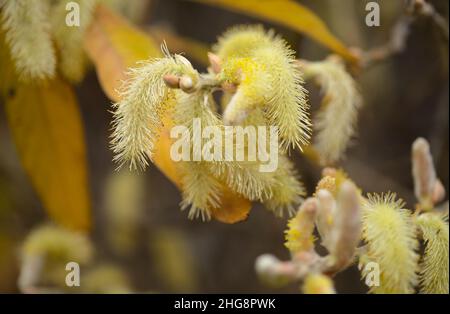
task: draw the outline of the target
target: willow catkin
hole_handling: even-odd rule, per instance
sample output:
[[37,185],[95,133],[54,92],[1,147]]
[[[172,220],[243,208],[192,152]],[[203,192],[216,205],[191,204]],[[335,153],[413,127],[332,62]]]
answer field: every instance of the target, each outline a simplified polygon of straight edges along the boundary
[[373,293],[414,293],[414,287],[417,283],[418,254],[416,252],[418,246],[418,242],[414,226],[410,212],[402,207],[405,205],[401,199],[397,199],[395,194],[388,193],[379,195],[376,194],[368,196],[368,200],[363,203],[363,238],[367,243],[367,260],[378,263],[380,271],[380,286],[371,287],[370,291]]
[[0,13],[2,27],[6,32],[6,40],[10,48],[11,54],[17,71],[21,80],[28,81],[46,79],[53,77],[55,73],[56,59],[50,34],[50,24],[47,19],[48,17],[49,5],[48,1],[15,0],[11,1],[4,0],[0,2]]
[[162,119],[167,110],[174,106],[174,96],[173,91],[168,89],[163,79],[164,74],[189,75],[196,82],[198,73],[192,67],[189,61],[180,55],[169,56],[167,52],[165,57],[143,62],[141,66],[130,70],[130,79],[122,86],[121,101],[114,105],[114,112],[113,131],[111,143],[114,154],[114,160],[118,162],[120,168],[125,162],[130,162],[130,169],[144,168],[148,165],[147,156],[151,158],[159,131],[162,127]]
[[302,76],[300,70],[296,67],[294,54],[285,41],[274,35],[273,31],[265,32],[261,26],[240,26],[230,30],[223,35],[214,49],[218,56],[223,61],[222,70],[219,74],[220,78],[229,83],[238,85],[237,91],[231,98],[224,112],[224,119],[227,124],[240,124],[258,108],[263,108],[268,124],[278,126],[282,149],[296,147],[300,148],[308,143],[310,135],[310,122],[308,114],[308,105],[306,101],[306,91],[302,85]]
[[302,66],[305,76],[314,78],[320,85],[324,94],[321,107],[314,120],[314,131],[315,133],[313,145],[320,157],[321,164],[330,164],[339,160],[344,153],[351,139],[355,132],[358,110],[361,107],[362,99],[354,80],[346,70],[344,64],[338,59],[330,58],[325,61],[317,62],[306,62]]
[[449,235],[448,216],[443,217],[438,213],[427,213],[420,215],[417,219],[417,224],[419,227],[425,243],[425,252],[420,265],[420,282],[421,292],[434,294],[438,293],[443,294],[449,294]]

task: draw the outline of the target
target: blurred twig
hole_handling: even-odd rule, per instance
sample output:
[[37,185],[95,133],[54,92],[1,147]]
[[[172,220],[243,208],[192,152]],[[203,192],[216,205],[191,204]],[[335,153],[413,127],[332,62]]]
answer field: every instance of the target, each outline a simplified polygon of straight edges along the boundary
[[420,16],[431,18],[435,24],[439,27],[444,39],[448,42],[449,38],[449,31],[448,24],[444,17],[437,12],[431,4],[423,0],[406,0],[405,10],[393,28],[391,34],[389,41],[383,45],[362,53],[361,63],[361,67],[367,68],[396,54],[400,53],[405,49],[407,40],[410,33],[410,28],[413,22]]

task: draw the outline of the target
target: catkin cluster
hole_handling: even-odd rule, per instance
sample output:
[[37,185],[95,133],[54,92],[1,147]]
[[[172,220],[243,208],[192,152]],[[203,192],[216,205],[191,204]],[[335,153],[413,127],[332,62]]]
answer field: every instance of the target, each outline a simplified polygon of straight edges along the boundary
[[[252,201],[260,201],[276,214],[281,216],[284,212],[293,213],[305,193],[294,166],[286,155],[288,146],[299,147],[308,143],[310,125],[304,89],[302,85],[301,73],[294,63],[294,54],[283,40],[270,31],[266,32],[262,27],[237,27],[225,33],[214,47],[215,53],[209,73],[198,73],[184,56],[169,54],[166,48],[164,57],[143,62],[139,67],[130,70],[130,78],[122,88],[122,100],[115,105],[112,145],[116,160],[121,164],[129,162],[131,168],[144,168],[148,163],[147,158],[151,159],[165,118],[178,126],[184,126],[191,131],[194,119],[199,119],[202,127],[213,126],[223,130],[225,126],[237,125],[244,126],[277,126],[279,139],[278,167],[272,172],[259,172],[260,161],[249,160],[241,161],[232,158],[210,161],[177,161],[176,165],[182,178],[181,183],[183,199],[182,208],[190,207],[189,216],[209,219],[213,211],[221,206],[221,193],[224,186]],[[247,137],[242,143],[234,141],[232,146],[243,148],[247,157],[250,144]],[[212,93],[217,90],[222,90],[221,107],[216,103]],[[227,137],[234,138],[235,133],[223,134],[219,141],[212,146],[224,144]],[[187,140],[194,140],[194,132],[189,132]]]

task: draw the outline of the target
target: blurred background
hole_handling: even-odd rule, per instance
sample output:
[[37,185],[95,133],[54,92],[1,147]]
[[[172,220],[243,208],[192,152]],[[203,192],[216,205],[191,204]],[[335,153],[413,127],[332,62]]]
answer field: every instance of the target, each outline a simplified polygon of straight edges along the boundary
[[[247,220],[231,226],[214,221],[206,223],[188,220],[187,213],[179,210],[180,194],[173,184],[153,166],[140,175],[125,171],[116,172],[111,152],[108,146],[111,120],[110,103],[99,85],[95,72],[91,69],[83,82],[75,88],[81,108],[87,145],[93,220],[92,238],[98,263],[114,264],[126,278],[132,291],[145,292],[256,293],[299,292],[296,284],[280,289],[268,288],[259,281],[254,270],[254,261],[260,254],[271,253],[285,260],[290,255],[283,245],[286,220],[277,217],[256,203]],[[357,78],[364,100],[364,104],[359,115],[357,136],[348,150],[345,159],[339,164],[365,192],[395,191],[413,208],[414,202],[410,156],[411,143],[419,136],[429,139],[438,175],[448,191],[449,164],[448,111],[449,102],[448,75],[448,42],[443,41],[431,19],[421,18],[413,22],[404,51],[361,72]],[[161,30],[208,45],[216,41],[217,36],[233,25],[260,23],[282,35],[297,52],[299,57],[309,60],[323,60],[330,52],[304,36],[280,26],[222,9],[187,1],[168,0],[136,1],[123,1],[128,13],[148,34],[162,34]],[[22,167],[10,134],[2,105],[0,112],[0,292],[18,292],[17,281],[20,266],[19,247],[30,230],[49,220]],[[384,44],[389,40],[390,32],[403,11],[403,0],[378,0],[381,10],[381,26],[368,28],[365,23],[367,0],[305,0],[301,2],[324,20],[332,32],[347,45],[367,50]],[[352,267],[336,276],[336,288],[339,293],[361,293],[366,291],[356,268]],[[322,170],[299,154],[290,156],[295,162],[309,193],[313,192]],[[449,1],[444,0],[429,1],[448,20]],[[312,109],[317,108],[320,100],[318,87],[308,84]],[[205,67],[193,60],[194,66],[201,71]]]

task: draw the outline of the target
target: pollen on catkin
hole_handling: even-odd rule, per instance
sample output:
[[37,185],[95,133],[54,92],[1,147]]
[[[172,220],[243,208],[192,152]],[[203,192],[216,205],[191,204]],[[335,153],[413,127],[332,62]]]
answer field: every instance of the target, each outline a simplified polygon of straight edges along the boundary
[[310,123],[306,98],[306,91],[302,85],[303,81],[301,72],[295,64],[294,52],[288,46],[284,40],[274,35],[273,31],[265,32],[261,26],[240,26],[230,30],[223,35],[213,50],[223,61],[222,71],[218,74],[221,80],[238,85],[237,90],[225,107],[224,116],[225,123],[234,124],[241,124],[256,108],[262,108],[269,125],[278,125],[282,149],[286,150],[290,147],[296,147],[300,148],[308,143],[310,135]]
[[448,216],[442,217],[442,215],[438,213],[427,213],[419,216],[416,220],[422,234],[423,239],[425,243],[425,252],[422,260],[420,264],[420,290],[422,293],[441,294],[449,294],[449,233]]
[[314,247],[314,241],[315,239],[313,234],[315,226],[315,221],[317,213],[317,200],[313,198],[308,198],[300,207],[295,217],[289,220],[285,234],[285,247],[288,248],[292,255],[304,251],[311,251]]
[[11,54],[15,64],[16,70],[21,80],[28,81],[45,79],[53,77],[55,73],[56,59],[50,34],[50,24],[47,20],[49,7],[48,1],[15,0],[13,1],[0,1],[0,17],[2,29],[6,31],[6,40],[10,48]]
[[313,141],[313,145],[321,159],[320,162],[324,165],[333,163],[339,160],[344,153],[351,139],[355,132],[358,110],[361,106],[362,102],[362,98],[357,88],[354,80],[346,70],[344,65],[338,57],[319,62],[305,62],[302,67],[306,78],[314,78],[321,87],[324,95],[320,109],[313,121],[315,135]]
[[145,168],[148,164],[147,157],[151,158],[160,129],[163,125],[162,120],[167,111],[174,107],[174,92],[167,87],[163,80],[164,74],[186,75],[192,78],[193,82],[197,82],[198,74],[187,59],[179,55],[170,56],[167,52],[165,57],[145,61],[139,67],[131,69],[129,73],[130,77],[121,88],[121,102],[114,104],[114,112],[113,131],[111,143],[115,155],[114,160],[118,162],[120,168],[125,162],[130,162],[130,169]]
[[416,252],[418,248],[418,243],[414,226],[410,212],[403,208],[404,202],[400,199],[396,199],[396,195],[391,193],[377,195],[379,194],[368,195],[368,200],[363,203],[363,238],[367,244],[367,261],[375,262],[379,264],[380,274],[380,286],[371,287],[370,292],[375,293],[413,293],[417,280],[418,256]]

